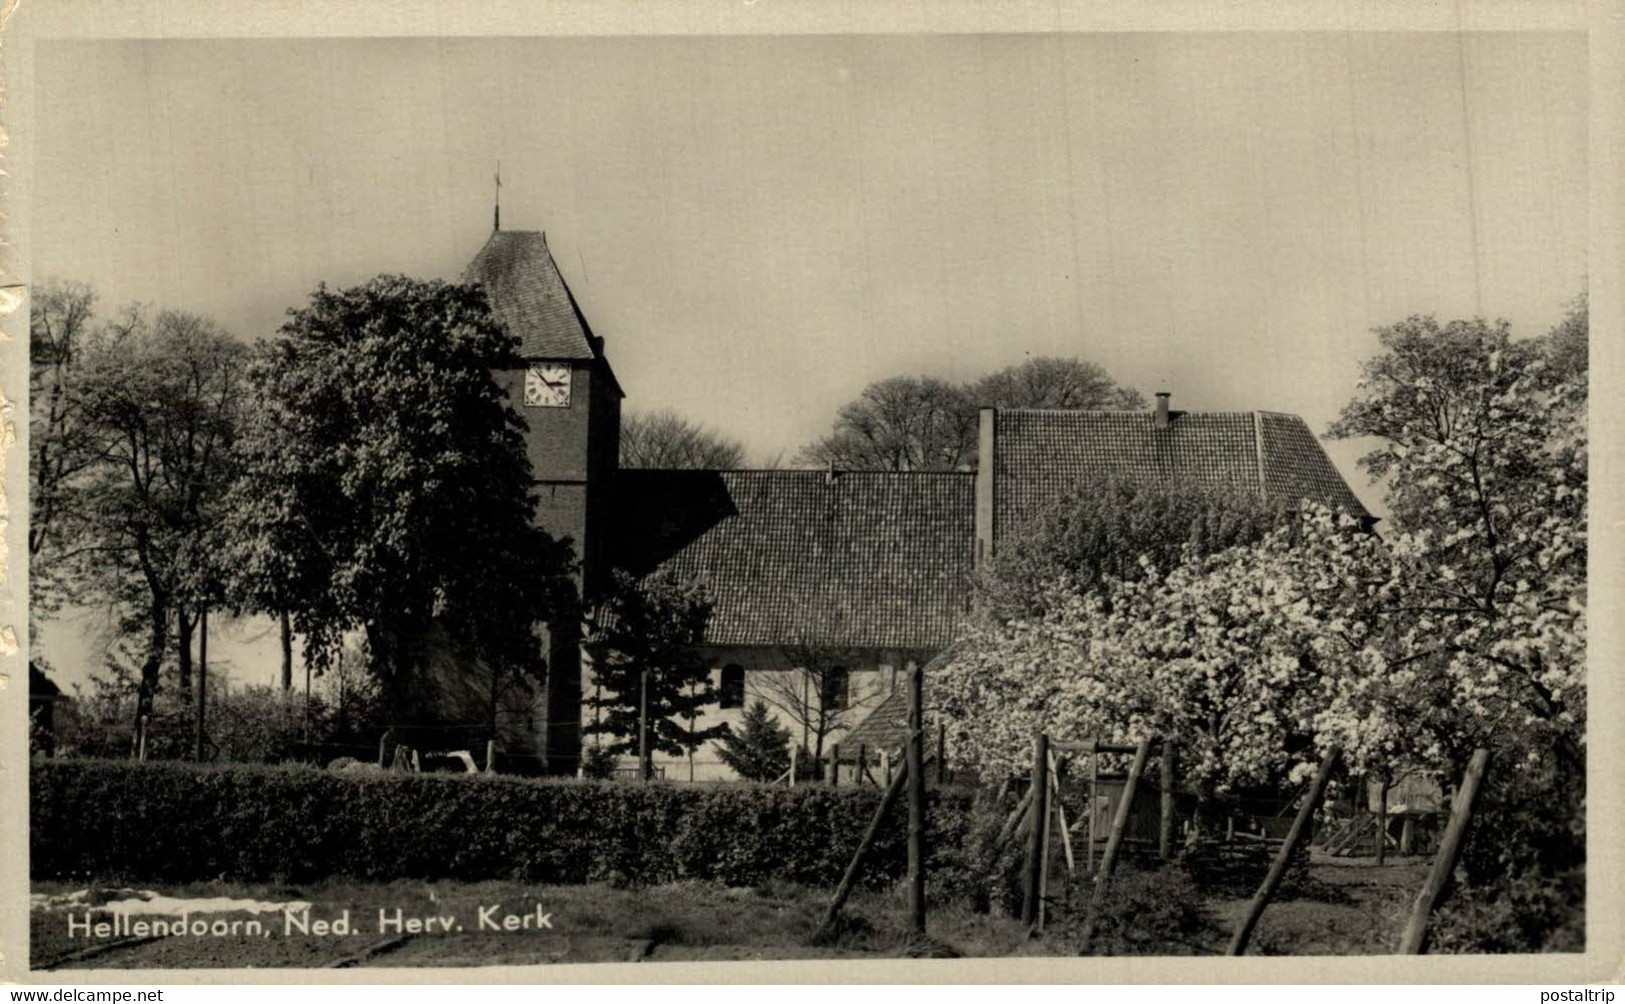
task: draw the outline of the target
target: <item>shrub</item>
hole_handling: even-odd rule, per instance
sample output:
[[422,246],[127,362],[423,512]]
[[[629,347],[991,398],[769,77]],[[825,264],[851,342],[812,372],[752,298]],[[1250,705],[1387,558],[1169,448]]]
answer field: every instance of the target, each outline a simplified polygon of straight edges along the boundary
[[1010,807],[998,805],[986,797],[969,804],[965,812],[955,814],[943,813],[937,817],[945,832],[928,835],[929,845],[934,851],[927,868],[927,895],[933,903],[963,903],[979,913],[998,912],[1013,916],[1019,912],[1023,895],[1022,876],[1025,841],[1012,834],[1000,844],[998,838]]
[[1534,760],[1510,741],[1491,756],[1491,768],[1474,809],[1472,824],[1458,867],[1461,886],[1452,892],[1430,928],[1432,950],[1444,953],[1584,951],[1586,813],[1584,776],[1563,771],[1555,762]]
[[[342,876],[363,879],[499,879],[568,884],[600,880],[642,885],[695,878],[744,887],[775,879],[827,887],[839,882],[881,796],[876,788],[777,787],[743,784],[685,786],[375,772],[328,772],[306,767],[216,766],[122,761],[56,760],[32,764],[31,870],[36,880],[80,876],[178,882],[213,879],[283,882]],[[899,805],[878,837],[865,873],[867,886],[882,888],[906,873],[906,819]],[[969,807],[961,792],[932,792],[927,820],[934,861],[950,859]]]
[[1584,925],[1585,875],[1578,870],[1551,879],[1532,874],[1510,876],[1492,886],[1459,888],[1443,905],[1429,927],[1429,951],[1441,954],[1475,954],[1585,951]]
[[[1204,910],[1202,898],[1188,872],[1179,867],[1165,867],[1151,872],[1124,866],[1117,871],[1096,914],[1096,926],[1089,953],[1095,955],[1175,955],[1206,951],[1198,940],[1211,925]],[[1092,890],[1091,882],[1074,883],[1061,910],[1050,927],[1060,939],[1074,943],[1080,940]]]
[[619,761],[619,757],[607,747],[600,745],[588,745],[583,747],[581,754],[581,774],[583,778],[591,780],[610,780],[614,778]]

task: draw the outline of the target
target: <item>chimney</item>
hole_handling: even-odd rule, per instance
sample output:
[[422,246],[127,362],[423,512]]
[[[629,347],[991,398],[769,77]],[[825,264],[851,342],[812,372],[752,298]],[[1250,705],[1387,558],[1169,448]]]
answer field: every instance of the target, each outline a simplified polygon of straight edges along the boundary
[[977,464],[974,488],[974,518],[975,538],[974,567],[980,569],[992,558],[994,540],[995,438],[997,422],[997,413],[994,408],[984,407],[979,411]]
[[1157,391],[1156,395],[1155,428],[1160,429],[1168,428],[1170,420],[1169,406],[1171,393],[1167,391]]

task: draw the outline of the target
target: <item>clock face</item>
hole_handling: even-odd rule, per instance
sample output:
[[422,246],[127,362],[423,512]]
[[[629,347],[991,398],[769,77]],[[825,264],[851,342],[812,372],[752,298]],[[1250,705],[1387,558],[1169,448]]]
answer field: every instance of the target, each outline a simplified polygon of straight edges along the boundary
[[569,407],[571,383],[571,369],[568,365],[548,363],[530,367],[526,372],[524,402],[527,407]]

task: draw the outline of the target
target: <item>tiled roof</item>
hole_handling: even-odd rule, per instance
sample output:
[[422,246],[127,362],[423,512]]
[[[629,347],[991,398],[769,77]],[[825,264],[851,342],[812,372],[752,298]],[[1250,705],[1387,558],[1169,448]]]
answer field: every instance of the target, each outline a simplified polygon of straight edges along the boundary
[[995,431],[995,534],[1001,538],[1050,500],[1082,482],[1115,476],[1243,491],[1290,499],[1310,499],[1363,516],[1369,515],[1335,469],[1306,424],[1298,417],[1262,412],[1172,412],[1166,429],[1157,429],[1155,412],[1052,411],[1015,409],[997,412]]
[[520,338],[520,356],[533,359],[591,359],[596,357],[594,338],[551,254],[544,234],[534,231],[495,231],[464,272],[464,281],[482,283],[493,311],[509,333]]
[[609,534],[614,564],[640,577],[664,566],[707,582],[715,602],[707,642],[719,645],[811,645],[934,650],[947,644],[964,607],[974,541],[973,474],[957,472],[836,472],[832,477],[822,471],[682,471],[628,470],[619,472],[614,488],[616,516]]
[[[866,754],[874,759],[882,750],[894,755],[904,746],[908,732],[908,689],[901,673],[897,687],[878,704],[849,732],[839,738],[841,761],[856,760],[861,746],[866,749]],[[950,651],[945,649],[937,653],[922,669],[927,688],[935,666],[946,663]],[[925,726],[928,755],[932,752],[934,717],[928,708],[925,713]]]
[[856,760],[861,747],[872,760],[883,751],[895,755],[904,745],[908,731],[908,689],[900,685],[885,698],[861,721],[848,733],[839,739],[841,760]]
[[1362,516],[1370,515],[1349,487],[1302,418],[1281,413],[1259,412],[1266,491],[1272,496],[1292,499],[1307,498]]

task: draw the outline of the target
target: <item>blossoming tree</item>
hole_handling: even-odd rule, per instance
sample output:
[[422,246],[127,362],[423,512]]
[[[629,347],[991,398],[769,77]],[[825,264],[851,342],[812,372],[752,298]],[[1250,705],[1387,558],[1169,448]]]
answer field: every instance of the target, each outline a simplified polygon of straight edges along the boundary
[[958,757],[988,774],[1018,773],[1039,730],[1064,740],[1169,737],[1180,746],[1187,782],[1206,792],[1298,780],[1323,750],[1336,745],[1353,771],[1394,775],[1409,768],[1452,777],[1474,745],[1513,746],[1518,760],[1573,771],[1583,766],[1586,466],[1581,384],[1571,374],[1552,377],[1540,342],[1513,342],[1503,327],[1414,319],[1380,332],[1387,353],[1367,365],[1361,398],[1346,410],[1334,433],[1380,438],[1363,466],[1388,481],[1394,527],[1381,538],[1361,531],[1352,518],[1312,507],[1258,541],[1204,556],[1192,550],[1167,570],[1146,561],[1139,576],[1112,576],[1088,589],[1064,576],[1048,580],[1030,616],[978,618],[932,682],[933,701],[954,725]]

